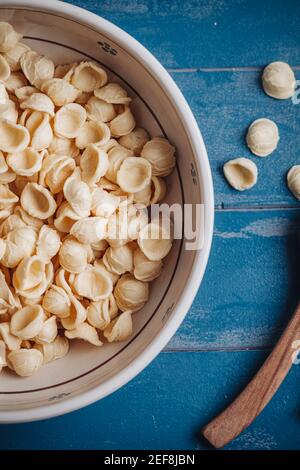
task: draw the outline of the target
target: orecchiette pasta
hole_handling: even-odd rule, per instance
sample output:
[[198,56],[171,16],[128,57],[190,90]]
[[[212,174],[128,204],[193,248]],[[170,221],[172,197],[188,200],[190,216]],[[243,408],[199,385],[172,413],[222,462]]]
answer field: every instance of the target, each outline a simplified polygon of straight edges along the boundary
[[175,149],[164,137],[151,137],[146,129],[137,126],[131,107],[132,99],[120,83],[109,82],[107,72],[94,62],[86,61],[55,66],[51,59],[32,50],[26,43],[20,42],[21,36],[8,23],[0,22],[0,319],[0,371],[7,366],[22,377],[29,377],[45,364],[65,356],[69,349],[69,340],[84,340],[94,346],[127,340],[133,332],[133,313],[141,309],[149,298],[149,283],[160,275],[163,265],[161,260],[168,254],[172,244],[171,236],[162,221],[150,220],[147,208],[163,199],[167,189],[164,178],[175,167]]
[[227,180],[231,186],[237,190],[242,191],[249,189],[255,185],[257,181],[257,176],[258,172],[256,164],[250,160],[245,158],[238,158],[226,162],[223,168],[224,174]]

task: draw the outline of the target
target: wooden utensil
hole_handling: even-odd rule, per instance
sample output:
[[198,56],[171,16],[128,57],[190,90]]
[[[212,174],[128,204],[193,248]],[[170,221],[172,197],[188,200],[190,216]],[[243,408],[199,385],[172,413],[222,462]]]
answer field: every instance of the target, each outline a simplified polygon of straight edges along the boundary
[[235,438],[252,423],[268,403],[276,392],[292,366],[293,344],[294,340],[300,340],[300,303],[299,303],[291,320],[279,340],[274,349],[261,368],[241,394],[220,414],[202,429],[202,433],[209,442],[216,448],[221,448]]

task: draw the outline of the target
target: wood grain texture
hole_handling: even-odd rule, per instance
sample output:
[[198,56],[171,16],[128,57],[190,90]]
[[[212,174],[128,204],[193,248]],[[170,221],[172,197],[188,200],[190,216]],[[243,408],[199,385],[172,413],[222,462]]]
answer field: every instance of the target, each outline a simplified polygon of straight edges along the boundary
[[[209,449],[209,445],[199,434],[199,428],[209,421],[217,412],[222,410],[236,396],[265,359],[267,352],[240,352],[182,353],[178,354],[163,353],[144,371],[130,383],[110,396],[82,410],[60,417],[40,422],[16,425],[0,425],[0,449],[157,449]],[[230,449],[294,449],[300,447],[299,419],[300,399],[298,391],[300,378],[300,366],[295,366],[272,401],[252,426],[237,439],[225,448]]]
[[273,345],[290,318],[299,296],[300,260],[299,240],[300,222],[300,209],[290,210],[258,211],[220,211],[216,212],[214,235],[211,255],[205,277],[195,300],[183,324],[169,344],[168,348],[179,350],[193,349],[198,350],[252,348],[260,348]]
[[293,355],[295,351],[294,346],[300,343],[300,303],[298,305],[293,316],[280,339],[267,359],[251,381],[238,397],[220,414],[204,427],[202,431],[206,439],[216,448],[221,448],[237,437],[242,432],[256,419],[275,394],[293,365]]
[[289,62],[294,65],[300,65],[300,25],[299,4],[298,0],[250,0],[183,0],[70,0],[70,3],[83,7],[111,21],[127,31],[147,47],[167,67],[177,68],[263,66],[269,61],[281,59]]

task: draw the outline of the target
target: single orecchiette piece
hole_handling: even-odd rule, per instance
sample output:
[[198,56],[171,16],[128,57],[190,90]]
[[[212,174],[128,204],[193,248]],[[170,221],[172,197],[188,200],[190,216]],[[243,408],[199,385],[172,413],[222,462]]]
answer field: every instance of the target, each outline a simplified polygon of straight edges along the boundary
[[57,78],[53,78],[42,83],[41,88],[42,92],[49,96],[53,102],[57,106],[62,106],[66,104],[74,102],[81,92],[78,90],[71,84],[67,81],[63,79]]
[[39,183],[42,185],[47,185],[52,193],[56,194],[62,191],[65,183],[68,178],[72,175],[76,165],[74,159],[70,157],[62,155],[50,154],[43,161],[42,168],[40,172]]
[[224,174],[227,180],[231,186],[237,190],[242,191],[246,189],[249,189],[255,185],[257,181],[257,176],[258,172],[255,163],[248,159],[244,158],[238,158],[229,161],[225,164],[223,168]]
[[40,230],[39,235],[37,241],[37,245],[36,252],[39,258],[43,260],[46,263],[50,262],[51,258],[52,258],[57,254],[59,250],[61,245],[61,241],[59,236],[56,230],[46,225],[43,225]]
[[119,144],[126,148],[130,150],[135,154],[133,155],[139,156],[144,146],[150,139],[148,132],[144,129],[142,128],[136,127],[133,131],[126,135],[121,137],[119,140]]
[[79,273],[85,270],[87,264],[91,261],[92,257],[92,251],[89,245],[86,245],[81,243],[73,237],[69,237],[64,240],[60,249],[59,253],[59,257],[60,265],[67,271],[73,273]]
[[22,35],[16,32],[13,27],[9,23],[5,22],[0,22],[0,52],[4,52],[5,53],[9,51],[15,47],[18,42],[22,37]]
[[100,87],[106,84],[107,80],[107,75],[105,71],[99,66],[92,62],[81,62],[75,69],[72,76],[71,81],[74,86],[78,89],[84,92],[91,92]]
[[15,268],[20,262],[24,258],[33,254],[35,247],[37,236],[35,232],[32,228],[26,226],[14,229],[8,233],[4,240],[5,246],[5,251],[1,259],[1,264],[9,268]]
[[116,116],[115,118],[110,121],[109,126],[111,133],[112,136],[116,137],[120,137],[130,133],[135,127],[136,123],[132,113],[129,107],[130,106],[125,105],[124,108],[121,113]]
[[44,150],[49,147],[51,141],[53,137],[53,133],[52,128],[50,124],[50,118],[49,114],[38,111],[25,110],[20,119],[20,122],[23,122],[30,135],[30,146],[35,149],[39,151]]
[[9,353],[7,358],[9,367],[13,369],[17,374],[23,377],[27,377],[37,372],[43,363],[43,356],[41,352],[36,349],[19,349]]
[[288,187],[289,189],[296,198],[300,200],[300,165],[296,165],[292,167],[291,167],[287,175],[287,181]]
[[104,274],[109,276],[111,279],[114,286],[117,282],[120,276],[119,275],[107,270],[103,262],[103,258],[101,259],[96,259],[94,262],[94,267],[100,270],[100,271],[104,271]]
[[69,349],[69,342],[67,338],[63,336],[57,336],[52,343],[34,344],[34,348],[41,352],[43,355],[43,363],[45,364],[54,361],[63,357],[68,353]]
[[126,158],[131,157],[132,157],[132,155],[131,151],[121,146],[116,146],[114,147],[108,151],[108,158],[109,164],[108,169],[105,176],[108,180],[114,183],[118,182],[117,181],[117,173],[122,163]]
[[119,247],[109,247],[106,251],[103,257],[103,263],[107,270],[112,272],[112,273],[120,275],[126,272],[131,272],[133,269],[133,253],[131,249],[128,245],[124,245]]
[[167,223],[160,223],[156,221],[152,221],[147,225],[142,228],[138,235],[138,244],[141,250],[147,258],[153,261],[158,261],[166,257],[170,250],[172,246],[172,242],[169,227],[166,227]]
[[3,83],[4,82],[9,78],[11,71],[8,63],[5,58],[1,54],[0,57],[0,79]]
[[10,331],[10,323],[8,322],[3,322],[1,323],[0,324],[0,336],[6,345],[9,350],[12,351],[19,349],[20,349],[21,344],[22,340],[19,338],[13,335]]
[[272,121],[268,119],[262,118],[254,121],[250,126],[247,133],[246,140],[248,146],[252,153],[256,155],[261,157],[265,157],[271,154],[277,147],[279,140],[279,133],[277,125]]
[[115,212],[118,207],[120,203],[120,197],[110,193],[106,191],[100,187],[96,187],[92,192],[92,197],[91,210],[93,215],[98,216],[102,216],[108,218]]
[[106,234],[107,219],[103,217],[87,217],[83,218],[76,222],[72,226],[70,230],[70,234],[74,236],[76,239],[82,243],[91,244],[95,243],[100,240],[104,239]]
[[115,83],[111,82],[106,85],[101,87],[101,88],[94,90],[94,95],[98,98],[108,103],[115,104],[123,104],[123,105],[127,104],[131,102],[131,99],[127,94],[126,90],[121,87],[118,83]]
[[52,78],[54,74],[54,65],[52,61],[48,58],[40,55],[33,51],[28,51],[23,53],[20,59],[20,65],[23,72],[26,77],[31,84],[36,87],[40,89],[43,82]]
[[95,346],[102,346],[103,343],[100,340],[97,333],[96,329],[92,326],[85,322],[81,324],[75,329],[65,331],[65,336],[70,339],[81,339],[90,343],[91,344]]
[[27,340],[32,339],[39,334],[42,329],[45,318],[44,311],[40,305],[36,305],[34,306],[28,306],[23,308],[12,315],[10,325],[10,330],[12,334],[23,340]]
[[87,112],[87,116],[90,120],[95,121],[109,122],[116,116],[116,112],[113,104],[108,103],[102,100],[95,97],[96,96],[91,96],[85,106]]
[[0,113],[0,115],[2,118],[12,122],[15,124],[17,124],[18,118],[18,111],[15,102],[10,99],[8,103],[8,105],[7,109],[6,109]]
[[76,137],[75,141],[76,145],[79,149],[84,149],[90,144],[95,144],[100,146],[107,144],[110,139],[110,131],[108,126],[104,122],[98,121],[86,121],[83,125],[79,130]]
[[23,176],[31,176],[40,171],[42,164],[43,157],[41,153],[37,153],[39,152],[33,148],[28,147],[22,152],[16,153],[12,153],[8,154],[6,159],[7,163],[12,170],[17,174]]
[[176,149],[164,138],[160,137],[156,137],[147,142],[144,146],[141,152],[141,156],[150,162],[152,168],[152,172],[154,176],[166,176],[171,173],[176,163],[176,160],[174,154]]
[[29,109],[31,110],[49,114],[52,118],[54,115],[54,105],[52,101],[46,94],[40,93],[33,93],[27,98],[23,101],[21,102],[20,107],[22,109]]
[[161,273],[163,265],[161,260],[156,261],[152,261],[148,259],[140,249],[136,249],[133,256],[134,269],[133,273],[135,278],[141,281],[146,282],[150,282],[157,278]]
[[5,209],[8,205],[17,203],[19,199],[17,195],[12,192],[9,188],[9,187],[3,184],[0,184],[0,209]]
[[58,331],[56,318],[55,316],[51,316],[46,320],[44,322],[41,329],[35,338],[36,343],[40,344],[47,343],[52,343],[55,339],[57,337]]
[[64,195],[66,199],[74,211],[81,217],[87,217],[90,213],[92,198],[90,190],[88,185],[84,182],[77,178],[76,174],[72,174],[65,182],[63,188]]
[[96,301],[102,300],[107,298],[111,295],[113,287],[112,281],[109,275],[102,271],[92,266],[87,266],[85,270],[75,276],[74,282],[73,284],[75,292],[80,296],[87,298],[91,300]]
[[56,229],[63,233],[69,233],[74,223],[78,220],[80,220],[81,216],[73,210],[69,203],[65,200],[60,206],[57,211],[56,213],[56,217],[54,221],[54,225]]
[[6,60],[12,72],[17,72],[21,70],[20,59],[22,55],[26,52],[30,50],[30,47],[25,44],[21,42],[18,42],[15,46],[8,51],[3,54],[3,56]]
[[17,293],[26,298],[35,298],[41,296],[48,288],[51,284],[54,276],[52,263],[45,264],[38,256],[30,256],[32,257],[27,257],[22,260],[17,267],[13,275],[13,285]]
[[151,185],[151,190],[152,188],[151,195],[150,204],[155,204],[161,201],[165,197],[166,193],[166,184],[163,178],[158,177],[156,176],[152,176]]
[[22,207],[32,216],[39,219],[46,219],[52,216],[56,210],[56,203],[51,193],[47,189],[40,185],[36,183],[27,183],[21,195],[21,199],[20,199]]
[[125,311],[112,321],[106,328],[103,333],[108,342],[119,342],[127,340],[131,336],[133,331],[132,318],[132,311]]
[[149,297],[149,284],[145,282],[142,282],[134,278],[134,276],[130,274],[125,274],[121,276],[116,285],[114,292],[115,299],[118,306],[123,312],[129,310],[133,312],[140,310],[144,306],[147,301]]
[[86,110],[80,105],[76,103],[71,103],[63,106],[56,112],[54,120],[54,129],[57,135],[63,137],[69,138],[73,138],[77,137],[81,128],[84,124],[86,120]]
[[278,61],[269,64],[263,71],[262,80],[263,87],[266,94],[274,98],[281,99],[286,99],[292,97],[295,91],[296,83],[295,75],[291,67],[287,63]]
[[80,159],[80,165],[82,172],[82,177],[83,181],[90,185],[99,182],[100,178],[104,176],[107,171],[109,166],[108,157],[107,153],[100,148],[93,144],[89,144],[85,149]]
[[22,152],[29,145],[30,139],[30,135],[27,129],[23,126],[14,123],[6,119],[0,118],[0,133],[1,137],[0,146],[0,150],[5,152],[12,153]]
[[68,330],[72,330],[75,329],[80,325],[86,320],[86,311],[84,307],[81,303],[73,294],[69,294],[69,295],[71,302],[71,309],[70,314],[69,316],[65,318],[61,318],[60,320],[63,327],[64,328]]
[[44,309],[48,312],[53,314],[60,318],[65,318],[69,316],[71,311],[71,303],[70,299],[65,290],[61,287],[57,286],[54,283],[46,292],[43,298],[42,305]]
[[90,303],[87,309],[87,320],[91,325],[100,330],[104,330],[109,324],[113,318],[117,315],[118,311],[118,307],[112,293],[108,298],[98,301],[94,301]]
[[143,190],[150,184],[151,180],[152,171],[151,164],[145,159],[141,157],[127,157],[122,163],[117,173],[117,182],[122,190],[128,193],[135,193]]

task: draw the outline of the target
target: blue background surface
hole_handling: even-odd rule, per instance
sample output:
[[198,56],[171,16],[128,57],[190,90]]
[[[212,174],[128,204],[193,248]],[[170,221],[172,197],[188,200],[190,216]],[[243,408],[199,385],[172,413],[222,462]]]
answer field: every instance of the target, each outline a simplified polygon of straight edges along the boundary
[[[286,189],[285,176],[290,166],[300,162],[300,105],[296,106],[289,100],[280,102],[267,97],[260,88],[261,67],[274,60],[284,60],[291,64],[300,79],[300,3],[296,0],[129,0],[74,0],[70,2],[99,14],[127,31],[146,46],[170,72],[188,100],[197,119],[206,143],[214,178],[216,205],[215,231],[211,256],[202,286],[182,326],[166,348],[151,365],[129,384],[109,397],[89,407],[62,417],[35,423],[0,426],[0,449],[209,449],[209,445],[200,437],[199,428],[227,405],[247,383],[265,359],[290,317],[299,296],[300,257],[299,252],[300,213],[299,204]],[[278,393],[254,424],[226,448],[231,449],[300,449],[300,367],[294,367]],[[244,132],[251,121],[264,116],[273,119],[279,124],[281,138],[278,150],[267,159],[259,159],[251,155],[244,144]],[[251,157],[258,164],[259,178],[257,186],[247,193],[237,193],[228,186],[222,176],[222,165],[226,160],[240,156]]]

